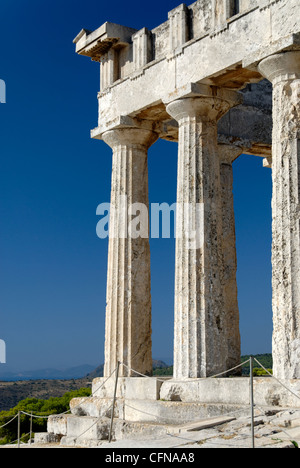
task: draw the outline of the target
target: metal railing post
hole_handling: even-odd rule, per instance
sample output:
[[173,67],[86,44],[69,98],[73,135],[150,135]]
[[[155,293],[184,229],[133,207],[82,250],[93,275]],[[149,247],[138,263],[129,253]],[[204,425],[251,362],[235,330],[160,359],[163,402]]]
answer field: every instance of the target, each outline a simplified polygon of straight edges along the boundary
[[31,445],[32,441],[32,433],[33,419],[33,415],[31,411],[30,426],[30,434],[29,445]]
[[114,418],[115,406],[117,391],[118,380],[119,374],[120,363],[118,360],[116,372],[115,386],[114,393],[112,410],[111,415],[111,420],[109,436],[109,443],[111,442],[112,438],[112,434],[113,424]]
[[254,397],[253,378],[253,356],[251,356],[250,359],[250,395],[251,415],[251,434],[252,444],[252,448],[255,448],[254,428]]
[[19,410],[18,415],[18,448],[20,448],[20,418],[21,414]]

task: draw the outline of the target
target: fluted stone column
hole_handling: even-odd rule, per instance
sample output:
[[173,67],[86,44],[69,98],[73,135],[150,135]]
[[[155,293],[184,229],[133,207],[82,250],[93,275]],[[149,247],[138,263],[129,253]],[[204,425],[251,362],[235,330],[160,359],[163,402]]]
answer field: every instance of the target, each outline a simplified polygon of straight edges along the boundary
[[242,149],[238,147],[227,145],[219,145],[220,171],[220,177],[222,201],[222,241],[224,268],[223,275],[224,308],[225,312],[226,344],[227,342],[227,369],[231,369],[241,363],[241,344],[239,324],[238,290],[236,277],[237,269],[236,240],[233,190],[233,171],[232,164],[236,158],[242,154]]
[[[151,131],[133,128],[111,130],[101,137],[113,150],[110,227],[107,285],[107,297],[104,377],[109,376],[116,367],[118,360],[140,373],[151,375],[152,369],[150,265],[149,233],[147,227],[143,226],[139,237],[133,238],[130,232],[131,208],[132,204],[139,203],[149,208],[148,193],[148,169],[147,152],[149,147],[157,140],[157,135]],[[137,376],[122,365],[119,376]]]
[[300,228],[299,224],[300,212],[300,51],[292,51],[268,57],[260,63],[259,68],[260,73],[273,83],[273,137],[272,160],[273,195],[272,203],[273,221],[272,273],[273,289],[273,345],[274,375],[278,378],[287,379],[300,378]]
[[[220,166],[217,139],[217,120],[230,108],[230,103],[216,97],[206,96],[176,100],[167,106],[167,112],[179,122],[178,178],[176,236],[175,312],[174,361],[174,379],[205,377],[226,370],[227,364],[226,324],[222,280],[223,275],[222,222],[222,210],[220,176]],[[197,243],[191,242],[193,229],[197,232]]]

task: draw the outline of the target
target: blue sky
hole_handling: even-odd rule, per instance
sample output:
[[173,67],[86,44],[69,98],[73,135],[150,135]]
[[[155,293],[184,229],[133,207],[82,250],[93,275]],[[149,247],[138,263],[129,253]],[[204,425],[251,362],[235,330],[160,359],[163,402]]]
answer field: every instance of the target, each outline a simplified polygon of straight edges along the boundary
[[[82,28],[94,30],[107,20],[139,29],[145,26],[150,29],[167,20],[167,12],[181,3],[176,0],[143,2],[135,0],[104,2],[97,0],[86,0],[84,4],[77,0],[2,0],[0,10],[0,79],[5,80],[7,88],[7,104],[0,104],[0,217],[0,338],[7,342],[7,367],[24,370],[51,367],[63,368],[87,363],[97,365],[103,362],[107,252],[107,241],[96,237],[96,209],[99,203],[110,201],[111,151],[103,142],[90,140],[89,131],[97,125],[97,93],[99,89],[99,67],[89,59],[75,55],[72,40]],[[262,168],[262,159],[243,155],[234,165],[234,185],[238,258],[239,265],[238,278],[243,353],[271,352],[272,315],[271,306],[271,171]],[[153,354],[155,358],[172,359],[173,338],[174,240],[152,239],[151,244],[153,319]],[[177,144],[159,141],[149,151],[149,180],[150,202],[176,202],[176,188]]]

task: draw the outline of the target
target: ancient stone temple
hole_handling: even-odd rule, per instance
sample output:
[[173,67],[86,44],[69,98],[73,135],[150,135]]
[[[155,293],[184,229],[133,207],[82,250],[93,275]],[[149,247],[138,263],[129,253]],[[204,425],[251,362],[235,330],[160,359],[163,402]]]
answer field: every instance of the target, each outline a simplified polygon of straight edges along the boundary
[[203,205],[199,222],[204,241],[195,249],[190,249],[185,228],[185,215],[177,217],[174,340],[174,379],[207,377],[235,366],[240,360],[239,310],[237,301],[235,236],[232,187],[232,162],[243,153],[262,157],[263,164],[273,173],[273,254],[273,312],[274,318],[273,351],[275,376],[284,379],[300,379],[300,142],[300,0],[199,0],[189,6],[182,4],[169,13],[166,22],[151,30],[145,29],[137,30],[107,22],[93,32],[83,29],[74,40],[77,54],[89,57],[100,64],[99,124],[91,133],[92,138],[102,140],[111,147],[113,155],[111,201],[118,209],[111,215],[108,265],[105,354],[105,376],[109,376],[120,360],[120,376],[129,377],[135,375],[131,369],[150,376],[152,368],[151,337],[150,252],[148,236],[136,238],[123,235],[122,208],[117,206],[126,194],[127,204],[142,203],[148,207],[147,151],[159,138],[178,142],[178,176],[177,205],[188,203]]

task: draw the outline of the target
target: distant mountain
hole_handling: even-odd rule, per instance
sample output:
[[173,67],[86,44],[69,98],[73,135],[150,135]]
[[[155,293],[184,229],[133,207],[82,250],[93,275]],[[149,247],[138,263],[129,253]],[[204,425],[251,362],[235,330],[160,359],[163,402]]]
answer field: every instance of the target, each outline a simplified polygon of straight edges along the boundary
[[[35,380],[65,380],[86,378],[91,381],[95,378],[103,376],[104,365],[101,365],[96,368],[90,365],[85,365],[69,368],[64,370],[60,370],[49,368],[33,371],[14,372],[9,370],[6,365],[0,364],[0,381],[9,382]],[[170,366],[161,360],[153,360],[153,368],[156,375],[172,375],[172,366]],[[265,368],[272,368],[272,354],[254,355]],[[243,375],[249,375],[249,363],[244,365],[243,370]],[[248,360],[250,356],[242,356],[242,361]],[[256,364],[255,362],[255,367],[260,367]]]
[[84,377],[90,373],[94,370],[94,366],[88,365],[84,365],[80,366],[74,367],[68,369],[62,370],[55,369],[49,368],[32,371],[13,372],[0,367],[0,380],[5,381],[15,381],[38,380],[62,380],[79,379]]
[[87,378],[92,380],[92,379],[100,377],[103,377],[104,365],[101,365],[99,366],[91,372],[87,374]]
[[169,366],[166,363],[160,360],[153,360],[153,369],[161,369],[166,368]]
[[[90,373],[87,376],[87,378],[92,379],[103,376],[104,365],[100,365]],[[166,363],[160,360],[153,360],[153,368],[154,370],[159,369],[163,369],[168,367]]]
[[[95,367],[90,365],[83,365],[63,370],[59,370],[51,368],[42,369],[34,371],[28,371],[16,372],[5,370],[5,366],[3,366],[3,371],[0,365],[0,381],[17,381],[40,380],[65,380],[87,378],[91,380],[94,378],[103,376],[103,371],[104,365],[98,366],[95,370]],[[168,367],[163,361],[159,360],[153,360],[153,369],[162,369]]]

